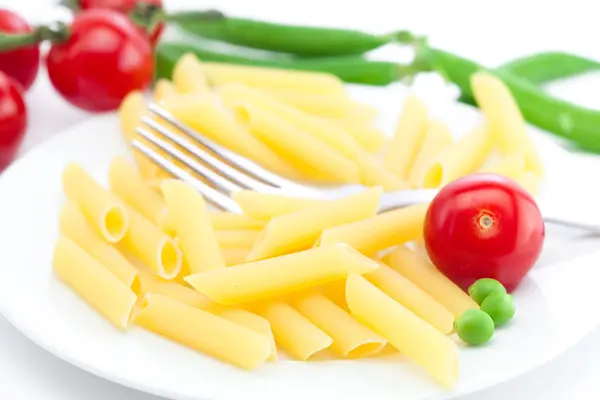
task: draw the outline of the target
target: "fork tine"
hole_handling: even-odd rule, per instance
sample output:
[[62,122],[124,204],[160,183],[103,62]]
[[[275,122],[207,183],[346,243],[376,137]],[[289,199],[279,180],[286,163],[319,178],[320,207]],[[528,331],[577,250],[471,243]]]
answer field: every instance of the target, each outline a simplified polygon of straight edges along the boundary
[[[137,127],[136,131],[138,134],[156,146],[186,165],[205,178],[220,191],[229,194],[236,191],[242,190],[243,188],[231,182],[222,176],[206,166],[200,163],[177,148],[176,146],[141,127]],[[169,135],[177,136],[170,132]]]
[[212,161],[208,162],[229,176],[230,171],[232,174],[231,179],[236,180],[236,176],[240,174],[239,170],[243,171],[246,177],[250,176],[255,180],[263,183],[263,188],[250,188],[254,190],[267,191],[270,189],[268,185],[281,189],[298,190],[299,186],[298,184],[268,170],[262,167],[256,163],[229,150],[215,143],[180,121],[169,112],[153,102],[149,107],[149,111],[166,121],[194,140],[214,153],[235,167],[233,168],[227,164],[213,157],[217,164]]
[[241,208],[229,197],[210,187],[162,156],[150,147],[137,139],[132,140],[132,146],[139,151],[149,159],[174,176],[194,187],[200,193],[213,205],[225,211],[236,213],[242,213]]

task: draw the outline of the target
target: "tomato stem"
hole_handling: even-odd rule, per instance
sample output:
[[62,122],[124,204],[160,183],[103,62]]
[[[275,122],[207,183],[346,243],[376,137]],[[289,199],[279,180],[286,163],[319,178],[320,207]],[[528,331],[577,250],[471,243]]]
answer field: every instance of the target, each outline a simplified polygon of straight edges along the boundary
[[80,0],[61,0],[58,4],[72,11],[79,11],[81,8]]
[[224,18],[224,14],[219,11],[213,9],[198,11],[188,11],[169,14],[161,7],[153,4],[139,2],[129,14],[129,16],[133,23],[145,29],[151,35],[161,22],[174,22],[189,21],[193,22],[212,21]]
[[21,48],[26,47],[40,43],[44,41],[49,41],[53,43],[62,42],[69,38],[70,32],[68,27],[65,23],[59,22],[51,26],[38,26],[33,32],[26,34],[12,34],[0,33],[0,52],[8,51]]

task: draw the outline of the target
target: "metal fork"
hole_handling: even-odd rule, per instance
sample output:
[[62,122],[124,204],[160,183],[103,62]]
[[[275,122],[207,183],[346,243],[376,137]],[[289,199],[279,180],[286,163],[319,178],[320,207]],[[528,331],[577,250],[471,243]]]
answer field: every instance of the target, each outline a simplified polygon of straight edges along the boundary
[[[241,214],[241,209],[231,197],[235,191],[248,190],[299,197],[326,200],[334,200],[366,189],[363,185],[342,185],[331,188],[325,188],[305,185],[285,178],[265,169],[256,163],[217,144],[180,121],[169,112],[156,104],[151,104],[148,109],[155,117],[143,116],[141,120],[142,125],[137,128],[137,133],[147,141],[177,161],[176,163],[162,155],[143,141],[136,139],[132,141],[133,148],[141,153],[168,173],[194,187],[214,206],[225,211]],[[385,193],[382,197],[379,212],[430,202],[438,192],[438,189],[416,189]],[[561,215],[552,215],[549,211],[542,208],[545,223],[583,230],[592,233],[600,233],[600,225]],[[190,169],[202,179],[200,179],[189,172]],[[185,165],[189,170],[181,168],[178,164]]]

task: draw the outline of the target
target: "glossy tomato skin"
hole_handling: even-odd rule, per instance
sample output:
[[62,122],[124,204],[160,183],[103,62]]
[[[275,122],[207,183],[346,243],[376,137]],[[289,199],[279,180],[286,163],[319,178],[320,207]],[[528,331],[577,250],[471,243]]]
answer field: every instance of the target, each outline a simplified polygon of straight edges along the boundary
[[27,109],[23,97],[22,86],[0,71],[0,171],[4,170],[13,160],[22,142],[27,126]]
[[[121,13],[126,14],[132,11],[138,3],[144,3],[157,6],[162,8],[163,4],[163,0],[142,0],[144,1],[136,0],[80,0],[80,7],[82,10],[97,9],[109,9],[121,12]],[[153,45],[157,43],[164,29],[164,24],[159,24],[152,34],[150,36],[150,40]],[[147,34],[143,28],[139,27],[140,30]]]
[[134,90],[143,90],[150,84],[153,74],[153,62],[152,49],[147,39],[139,33],[126,16],[111,10],[89,10],[81,13],[76,16],[71,27],[71,36],[67,42],[52,45],[47,58],[47,69],[52,84],[63,97],[77,107],[94,112],[102,112],[116,109],[127,94]]
[[[38,44],[5,52],[0,52],[0,70],[18,82],[26,90],[30,88],[38,74],[40,62],[40,52]],[[0,9],[0,32],[11,34],[26,34],[32,32],[32,28],[25,19],[10,10]]]
[[492,278],[501,282],[509,292],[514,290],[522,279],[532,267],[540,255],[545,235],[545,228],[541,213],[534,199],[525,190],[512,180],[496,174],[473,174],[454,181],[443,188],[432,202],[426,215],[424,227],[425,246],[430,259],[437,268],[464,290],[480,278]]

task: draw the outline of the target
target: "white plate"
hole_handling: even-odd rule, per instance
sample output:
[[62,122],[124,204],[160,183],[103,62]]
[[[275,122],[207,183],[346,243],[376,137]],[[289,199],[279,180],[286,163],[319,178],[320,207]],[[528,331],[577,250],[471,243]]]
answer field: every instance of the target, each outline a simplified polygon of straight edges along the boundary
[[[529,276],[515,294],[518,314],[511,326],[498,331],[492,342],[483,348],[460,348],[460,385],[452,392],[444,391],[420,369],[398,356],[350,361],[280,362],[266,365],[253,372],[242,371],[135,327],[126,333],[120,333],[100,317],[53,275],[50,263],[54,242],[57,237],[57,215],[62,201],[60,178],[63,167],[70,161],[78,161],[98,179],[104,182],[111,157],[127,151],[118,131],[118,121],[114,114],[93,118],[44,143],[17,162],[0,177],[0,256],[0,312],[25,335],[54,354],[90,372],[131,387],[172,398],[222,400],[326,397],[393,399],[436,399],[449,398],[484,388],[512,378],[546,362],[577,342],[600,322],[600,315],[597,311],[597,283],[600,278],[600,254],[592,254],[569,262],[555,263],[547,258]],[[591,175],[600,171],[598,163],[577,158],[565,152],[546,137],[537,134],[535,138],[548,167],[548,184],[545,190],[547,200],[565,203],[574,208],[594,210],[569,199],[577,189],[570,178],[583,171]],[[481,118],[476,111],[436,96],[430,103],[432,114],[448,122],[454,132],[464,132]],[[371,100],[383,110],[382,124],[389,128],[401,103],[402,88],[398,86],[384,90],[360,90],[362,97]],[[559,243],[547,240],[547,253]]]

